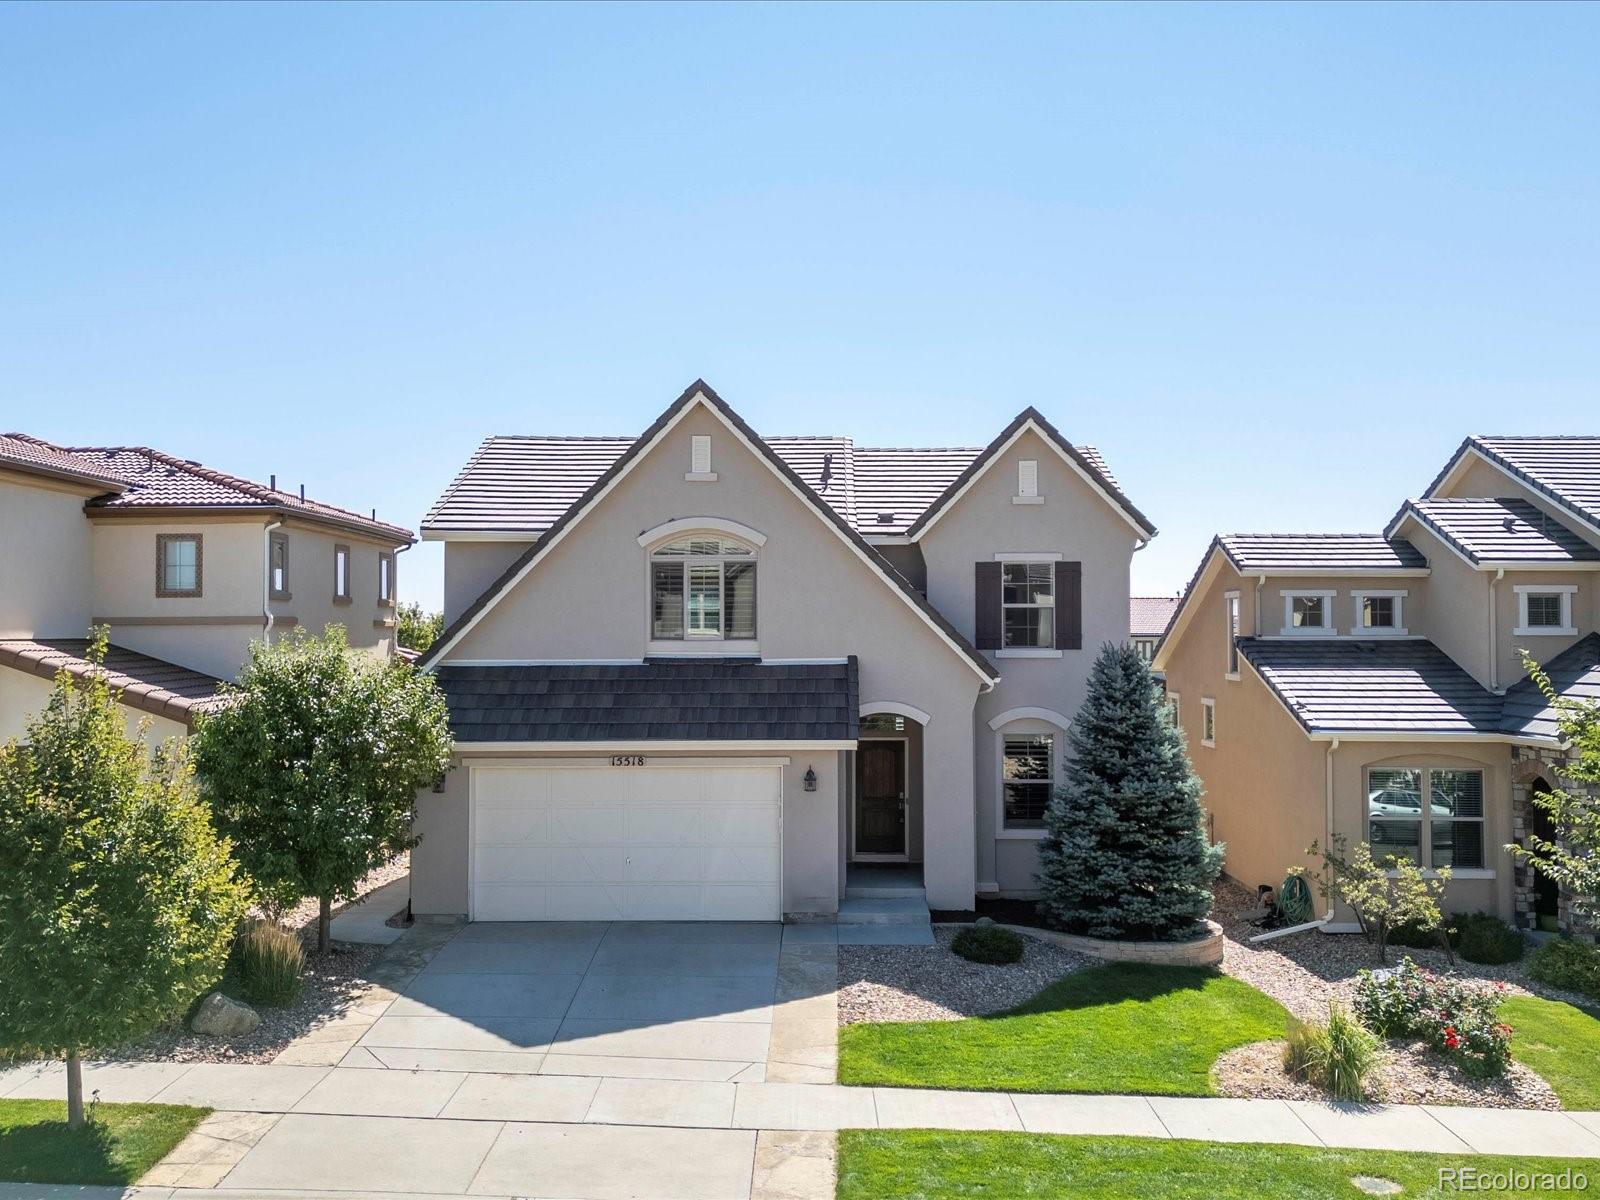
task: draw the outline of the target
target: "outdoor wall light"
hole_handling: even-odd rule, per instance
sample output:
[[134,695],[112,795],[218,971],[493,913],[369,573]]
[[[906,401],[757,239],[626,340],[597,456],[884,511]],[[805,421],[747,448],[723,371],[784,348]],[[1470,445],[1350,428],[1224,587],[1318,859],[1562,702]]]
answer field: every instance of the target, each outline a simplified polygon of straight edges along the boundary
[[808,767],[803,779],[804,790],[807,792],[815,792],[817,787],[817,776],[813,768]]

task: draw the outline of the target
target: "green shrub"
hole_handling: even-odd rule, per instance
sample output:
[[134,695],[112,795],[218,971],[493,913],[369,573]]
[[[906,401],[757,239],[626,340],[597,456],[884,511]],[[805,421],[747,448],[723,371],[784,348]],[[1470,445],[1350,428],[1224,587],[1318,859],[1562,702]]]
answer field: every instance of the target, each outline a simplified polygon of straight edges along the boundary
[[971,961],[988,964],[1008,964],[1020,961],[1024,953],[1024,944],[1022,938],[1012,931],[995,926],[974,926],[965,927],[955,936],[951,947],[954,953]]
[[1324,1089],[1332,1099],[1339,1101],[1361,1101],[1369,1098],[1368,1081],[1378,1062],[1378,1039],[1341,1007],[1331,1003],[1327,1025],[1293,1021],[1289,1027],[1284,1057],[1284,1068],[1294,1076],[1305,1079]]
[[1462,958],[1469,962],[1481,964],[1502,964],[1520,960],[1524,951],[1523,935],[1492,914],[1480,912],[1452,918],[1456,929],[1459,952]]
[[1531,978],[1548,986],[1579,993],[1600,1001],[1600,950],[1593,944],[1565,939],[1548,941],[1541,945],[1530,955],[1526,970]]
[[1425,929],[1411,922],[1395,926],[1388,932],[1388,944],[1417,949],[1441,950],[1446,936],[1452,946],[1459,945],[1459,930],[1451,927],[1456,924],[1456,918],[1446,918],[1444,933],[1438,926]]
[[1451,976],[1438,975],[1420,968],[1407,956],[1396,968],[1376,972],[1362,971],[1358,976],[1355,998],[1355,1013],[1368,1028],[1385,1037],[1408,1035],[1422,1038],[1433,1048],[1451,1058],[1468,1074],[1480,1077],[1502,1074],[1510,1059],[1510,1027],[1499,1020],[1498,1010],[1503,998],[1504,985],[1483,986]]
[[268,921],[254,921],[239,938],[239,970],[242,989],[248,1001],[269,1006],[280,1006],[292,1003],[299,995],[305,950],[298,936]]

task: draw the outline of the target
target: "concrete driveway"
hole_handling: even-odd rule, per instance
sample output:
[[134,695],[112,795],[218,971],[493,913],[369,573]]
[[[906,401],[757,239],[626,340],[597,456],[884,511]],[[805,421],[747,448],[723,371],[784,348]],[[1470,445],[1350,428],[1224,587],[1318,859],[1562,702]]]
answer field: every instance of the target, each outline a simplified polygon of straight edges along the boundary
[[400,992],[399,996],[339,1065],[391,1069],[758,1082],[765,1078],[784,927],[776,924],[719,923],[484,923],[464,926]]

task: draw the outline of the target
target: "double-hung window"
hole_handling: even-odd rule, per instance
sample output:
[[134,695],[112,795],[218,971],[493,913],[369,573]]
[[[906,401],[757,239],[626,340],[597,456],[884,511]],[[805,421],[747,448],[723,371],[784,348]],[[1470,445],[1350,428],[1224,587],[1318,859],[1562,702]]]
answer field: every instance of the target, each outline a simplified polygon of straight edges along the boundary
[[1042,829],[1053,786],[1054,737],[1049,734],[1005,735],[1002,740],[1003,757],[1002,778],[1005,827],[1009,829]]
[[1373,768],[1368,771],[1368,839],[1374,858],[1380,861],[1387,857],[1406,858],[1424,867],[1482,868],[1485,864],[1483,771],[1470,769],[1408,768]]
[[1003,648],[1049,648],[1054,647],[1055,605],[1054,583],[1055,563],[1047,561],[1039,562],[1007,562],[1002,564],[1001,572]]
[[156,594],[161,597],[198,597],[202,595],[202,534],[164,534],[157,536],[157,563]]
[[718,536],[695,536],[674,541],[653,551],[650,560],[651,590],[651,638],[657,640],[702,639],[749,640],[756,638],[756,564],[753,550],[742,543]]

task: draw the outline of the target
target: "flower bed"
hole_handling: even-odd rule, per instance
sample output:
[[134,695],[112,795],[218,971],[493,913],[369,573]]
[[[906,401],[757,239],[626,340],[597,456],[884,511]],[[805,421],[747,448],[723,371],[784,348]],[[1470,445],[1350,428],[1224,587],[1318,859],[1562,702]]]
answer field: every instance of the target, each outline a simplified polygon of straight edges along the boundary
[[1511,1027],[1499,1019],[1498,1010],[1505,992],[1504,984],[1483,985],[1423,970],[1408,956],[1395,969],[1361,972],[1356,986],[1355,1011],[1364,1024],[1383,1037],[1410,1035],[1422,1038],[1434,1049],[1455,1060],[1470,1076],[1485,1077],[1502,1075],[1510,1061]]

